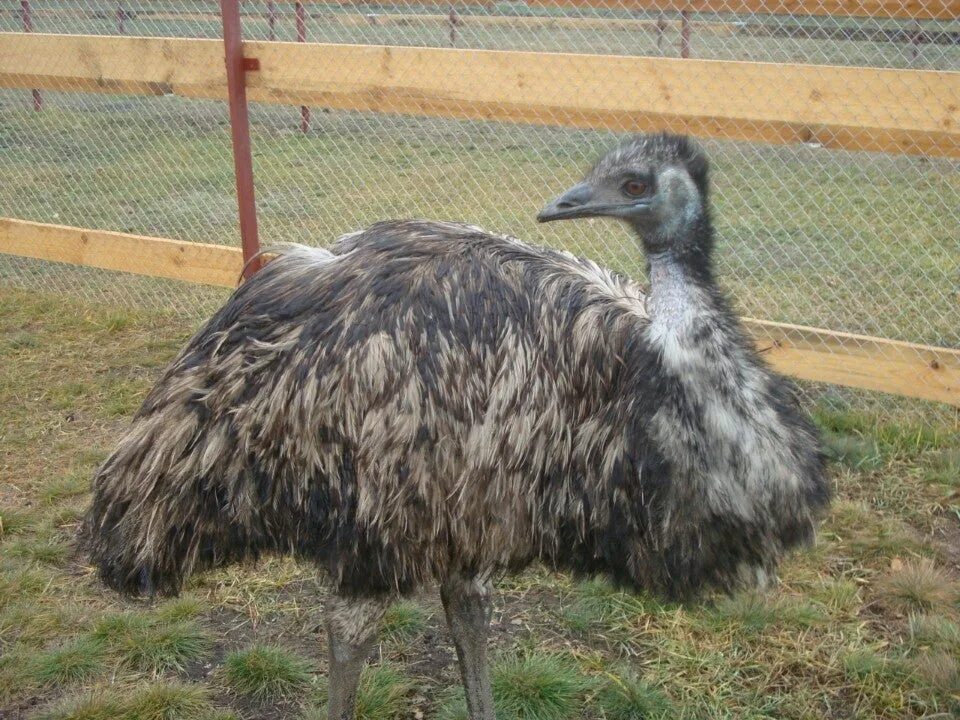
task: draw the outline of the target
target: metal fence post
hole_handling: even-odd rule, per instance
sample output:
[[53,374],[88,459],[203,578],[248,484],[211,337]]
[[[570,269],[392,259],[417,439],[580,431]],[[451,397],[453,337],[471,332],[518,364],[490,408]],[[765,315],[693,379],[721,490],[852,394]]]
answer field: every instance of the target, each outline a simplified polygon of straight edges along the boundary
[[448,15],[449,35],[450,46],[455,48],[457,35],[457,27],[461,22],[454,6],[452,4]]
[[121,0],[117,4],[116,17],[117,29],[119,34],[125,34],[125,25],[126,13]]
[[248,110],[245,86],[245,72],[259,68],[256,59],[244,59],[243,52],[239,0],[221,0],[221,10],[231,129],[241,240],[245,264],[244,277],[248,278],[260,268],[258,254],[260,250],[257,223]]
[[690,41],[691,29],[688,9],[681,11],[681,25],[680,48],[680,53],[682,58],[690,58]]
[[[299,0],[295,3],[296,26],[297,34],[297,42],[306,42],[306,13],[304,3]],[[310,124],[310,108],[306,106],[301,106],[301,123],[300,128],[302,133],[308,133]]]
[[[21,9],[22,23],[24,32],[29,33],[33,33],[33,27],[31,11],[29,0],[21,0]],[[43,105],[43,101],[41,93],[39,89],[32,89],[33,105],[35,111],[40,111]]]
[[276,10],[276,6],[274,0],[267,0],[268,39],[272,41],[275,40]]

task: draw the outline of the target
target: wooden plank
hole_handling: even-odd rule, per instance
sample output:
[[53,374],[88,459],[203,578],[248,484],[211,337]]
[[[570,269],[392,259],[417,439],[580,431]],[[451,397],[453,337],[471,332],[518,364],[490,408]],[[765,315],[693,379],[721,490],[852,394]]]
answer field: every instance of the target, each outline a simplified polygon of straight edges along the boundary
[[[955,20],[960,18],[960,0],[525,0],[529,7],[596,8],[627,10],[683,11],[725,14],[755,14],[854,17]],[[432,4],[446,6],[442,1],[421,3],[411,0],[355,0],[354,5],[388,6],[393,5],[421,7]],[[466,9],[475,6],[493,8],[494,2],[475,2],[465,4]],[[327,0],[304,0],[311,4],[332,4]],[[291,3],[296,0],[277,0],[283,3]]]
[[707,13],[756,14],[815,16],[887,18],[926,20],[955,20],[960,18],[960,1],[956,0],[527,0],[527,4],[533,7],[579,7],[638,10],[685,11]]
[[228,287],[236,287],[243,267],[243,258],[239,248],[47,224],[0,217],[0,253],[151,276]]
[[149,95],[175,94],[190,97],[226,98],[226,77],[222,41],[218,40],[37,34],[0,33],[0,87],[17,88],[37,87],[52,90]]
[[[960,72],[945,72],[618,56],[270,42],[245,42],[245,55],[260,59],[261,71],[248,74],[248,96],[255,101],[350,110],[581,127],[629,132],[665,129],[713,137],[779,143],[815,143],[824,147],[960,157]],[[209,40],[0,33],[0,87],[56,89],[111,93],[177,94],[192,97],[225,98],[225,73],[219,41]]]
[[960,350],[896,341],[802,326],[750,319],[744,319],[745,325],[754,338],[763,357],[778,371],[803,379],[866,389],[945,403],[960,407]]
[[[802,379],[879,391],[960,406],[960,350],[922,345],[747,318],[744,322],[762,355],[779,371]],[[236,287],[243,266],[242,253],[238,248],[196,243],[0,218],[0,253],[226,287]]]
[[634,131],[664,129],[724,138],[781,143],[811,142],[825,147],[960,156],[960,73],[661,58],[444,49],[247,42],[247,53],[261,60],[261,72],[249,76],[249,95],[253,100],[354,110]]

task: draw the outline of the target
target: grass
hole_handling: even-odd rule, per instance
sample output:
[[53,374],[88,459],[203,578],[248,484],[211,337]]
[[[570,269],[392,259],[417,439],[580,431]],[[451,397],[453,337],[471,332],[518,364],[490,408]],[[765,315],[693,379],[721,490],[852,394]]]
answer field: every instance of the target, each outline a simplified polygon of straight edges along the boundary
[[675,716],[676,710],[668,697],[658,688],[636,676],[631,670],[622,676],[610,675],[599,694],[597,703],[602,712],[602,716],[608,720],[665,720]]
[[414,602],[405,600],[393,604],[385,613],[381,624],[380,637],[385,641],[398,644],[409,642],[425,628],[428,618],[427,614],[420,605]]
[[183,670],[189,663],[199,660],[209,648],[209,641],[205,633],[195,624],[189,621],[166,622],[138,614],[107,615],[97,623],[93,632],[94,638],[107,644],[125,665],[131,669],[156,674],[171,670]]
[[[410,704],[410,694],[416,686],[398,667],[391,664],[382,664],[365,668],[361,676],[355,711],[357,720],[397,720],[405,716]],[[320,720],[327,717],[326,706],[327,687],[323,685],[318,692],[320,702],[307,712],[307,720]]]
[[104,691],[94,692],[65,702],[54,709],[40,716],[44,720],[215,720],[217,715],[208,700],[208,693],[201,687],[179,684],[155,684],[122,691]]
[[280,647],[258,646],[235,652],[227,656],[224,665],[224,680],[228,687],[235,692],[261,700],[289,697],[305,690],[310,680],[310,664],[304,659]]
[[42,685],[65,685],[79,682],[101,674],[106,667],[103,644],[90,638],[81,638],[45,652],[31,659],[28,664],[30,675]]
[[[575,664],[555,653],[534,651],[521,654],[508,654],[495,660],[491,671],[495,710],[499,720],[569,720],[578,717],[584,705],[587,693],[595,687],[595,682],[585,676]],[[438,720],[465,720],[467,716],[462,688],[452,688],[447,691],[438,711]]]
[[[601,580],[575,581],[540,568],[501,580],[491,642],[497,704],[502,719],[650,718],[811,720],[827,716],[897,720],[960,714],[956,656],[960,650],[955,548],[960,526],[954,507],[956,427],[889,423],[829,404],[817,411],[819,425],[870,457],[865,463],[853,452],[835,465],[837,500],[814,549],[794,555],[782,569],[780,585],[761,595],[744,595],[700,605],[672,605],[624,592]],[[193,330],[175,316],[64,301],[60,298],[0,288],[0,519],[0,713],[32,718],[114,719],[268,717],[323,717],[322,685],[326,666],[322,579],[314,569],[285,558],[195,576],[180,598],[147,602],[125,600],[105,590],[71,549],[77,520],[89,497],[88,480],[151,383]],[[386,617],[377,656],[364,676],[360,704],[364,718],[463,718],[465,712],[455,659],[435,592],[394,604]],[[27,333],[31,342],[8,342]]]
[[539,652],[532,652],[527,654],[502,657],[492,667],[492,683],[497,713],[504,720],[566,720],[577,716],[583,704],[584,696],[591,686],[576,665],[558,655]]
[[923,559],[904,563],[881,580],[880,586],[887,601],[899,609],[906,611],[949,610],[960,598],[960,585],[943,570],[939,568],[930,560]]

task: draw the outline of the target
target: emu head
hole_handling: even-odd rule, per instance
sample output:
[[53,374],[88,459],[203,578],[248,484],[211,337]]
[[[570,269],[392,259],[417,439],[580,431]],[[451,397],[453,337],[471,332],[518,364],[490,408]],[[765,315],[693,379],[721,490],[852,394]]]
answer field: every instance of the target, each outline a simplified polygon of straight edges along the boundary
[[648,254],[672,253],[681,256],[696,252],[709,253],[710,241],[708,210],[708,160],[697,144],[686,137],[662,133],[634,137],[604,155],[587,174],[584,180],[548,204],[537,217],[539,222],[601,216],[612,217],[624,221],[634,229]]

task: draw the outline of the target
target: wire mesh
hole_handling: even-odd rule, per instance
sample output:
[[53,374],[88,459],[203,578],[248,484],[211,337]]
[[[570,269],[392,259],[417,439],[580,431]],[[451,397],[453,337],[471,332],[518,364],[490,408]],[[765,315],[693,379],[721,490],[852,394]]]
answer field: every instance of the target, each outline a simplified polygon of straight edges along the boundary
[[[721,280],[746,316],[954,348],[960,347],[960,169],[954,158],[830,149],[810,144],[779,145],[706,139],[711,158]],[[532,218],[544,201],[570,185],[595,158],[626,132],[566,128],[548,118],[540,125],[252,104],[251,115],[261,241],[265,245],[288,241],[324,245],[340,234],[388,217],[427,217],[467,221],[542,244],[561,245],[642,279],[643,261],[630,238],[615,225],[601,221],[538,226]],[[742,9],[760,4],[731,0],[724,13],[684,12],[681,0],[673,9],[632,10],[629,3],[592,8],[576,0],[535,7],[522,2],[342,4],[261,0],[241,3],[247,39],[664,57],[951,71],[960,71],[960,19],[932,20],[910,18],[906,1],[884,17],[866,17],[868,5],[826,3],[809,14],[776,13],[776,1],[753,13]],[[39,110],[30,90],[0,90],[0,216],[204,242],[239,245],[226,103],[169,96],[145,97],[64,92],[41,91]],[[219,3],[200,0],[5,1],[0,30],[108,35],[219,38]],[[208,313],[224,293],[192,285],[0,256],[0,283],[78,295],[90,300],[165,308],[197,318]],[[725,86],[722,77],[702,77],[697,89],[703,97],[746,89]],[[904,104],[922,103],[922,89],[893,78]],[[438,71],[455,75],[466,71],[453,62]],[[839,7],[853,8],[849,16],[828,15]]]

